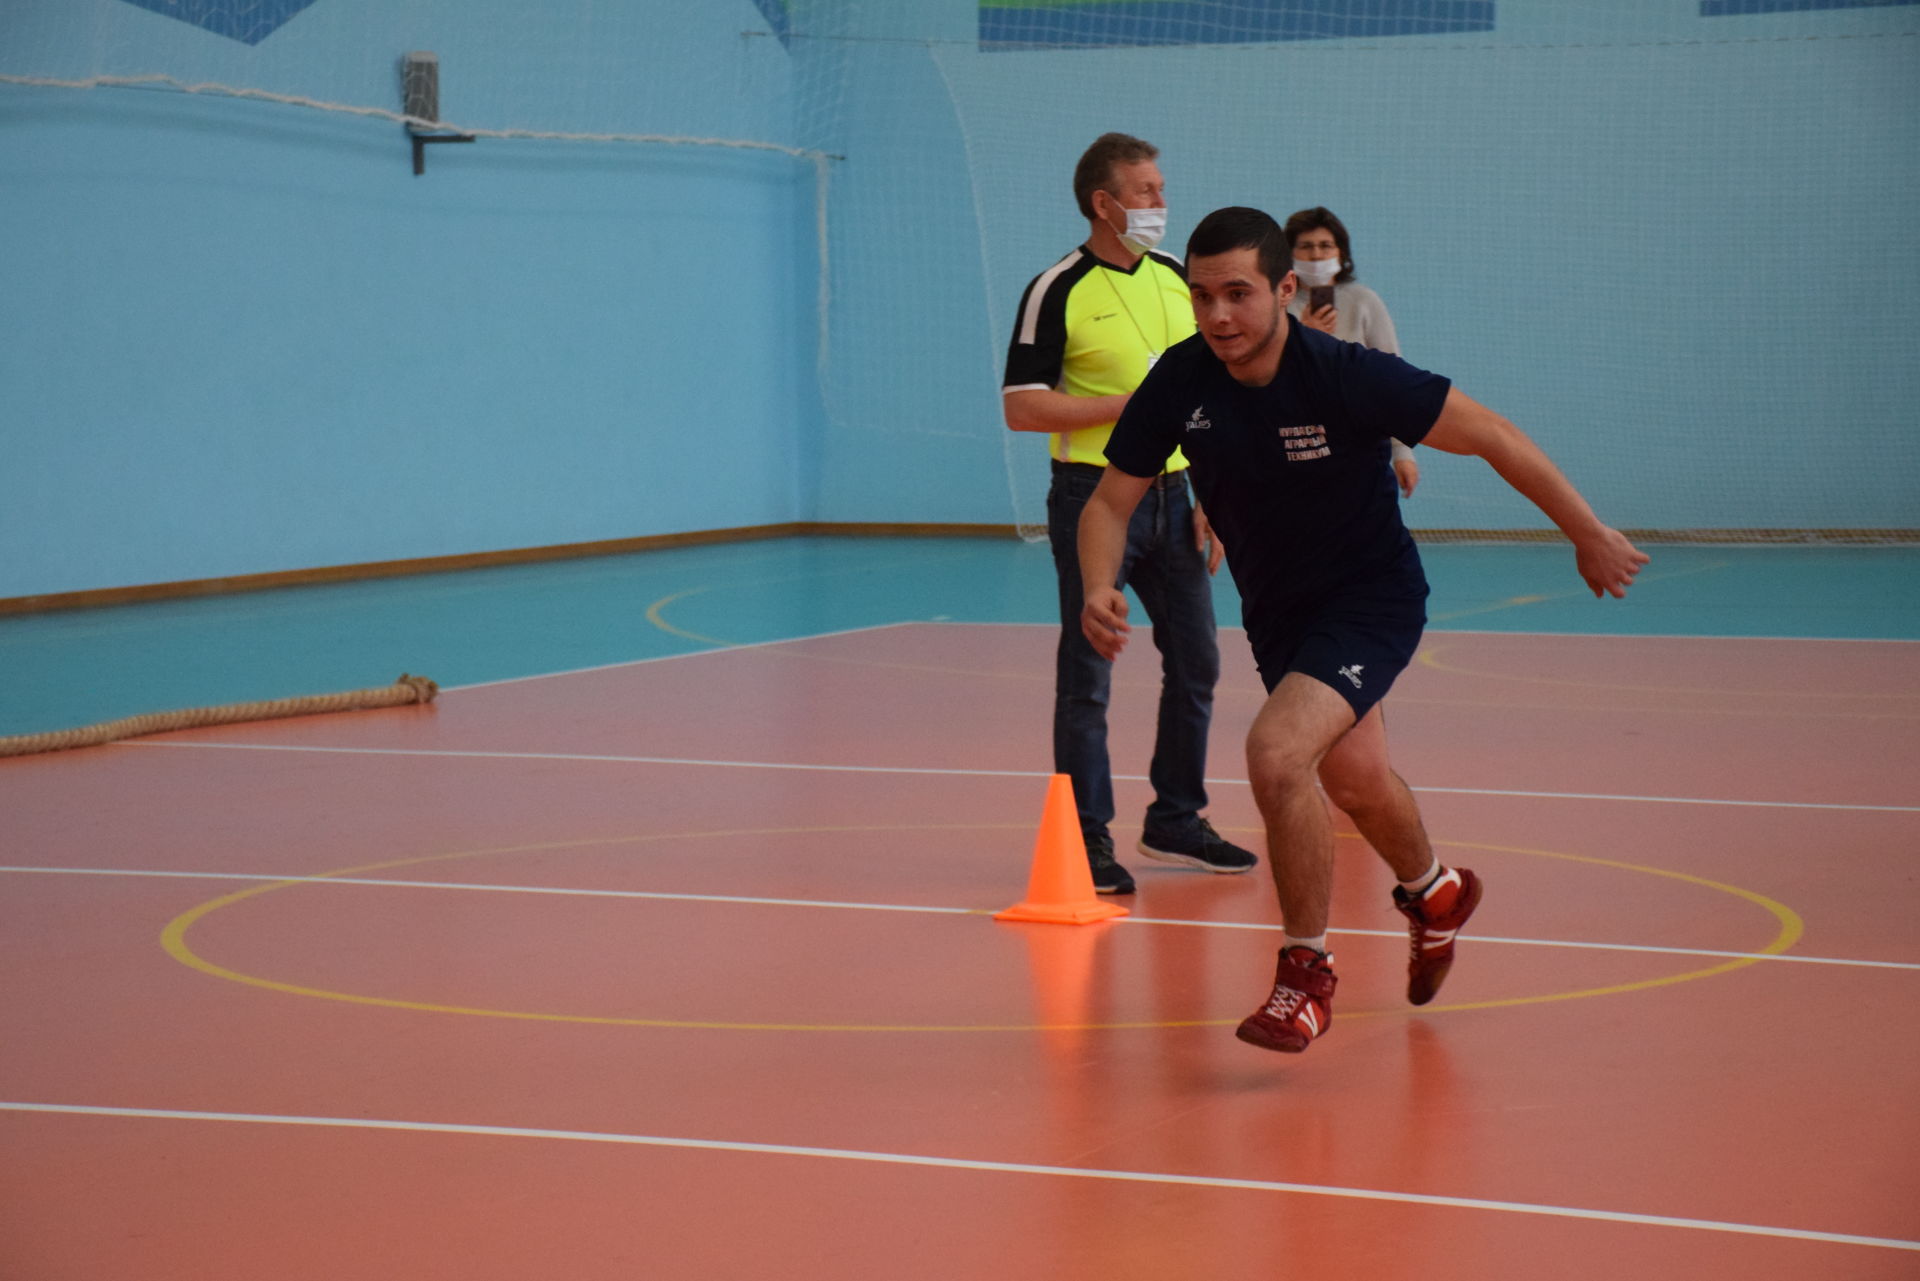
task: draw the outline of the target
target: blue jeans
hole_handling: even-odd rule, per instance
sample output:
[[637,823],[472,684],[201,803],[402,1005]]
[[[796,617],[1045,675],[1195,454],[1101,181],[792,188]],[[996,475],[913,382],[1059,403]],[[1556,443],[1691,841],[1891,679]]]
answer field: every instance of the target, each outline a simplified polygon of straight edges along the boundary
[[[1131,517],[1119,585],[1131,586],[1151,622],[1153,643],[1161,654],[1162,680],[1155,745],[1149,775],[1156,796],[1146,813],[1145,832],[1177,841],[1193,834],[1207,799],[1204,783],[1208,734],[1219,661],[1210,579],[1192,535],[1193,506],[1184,475],[1149,490]],[[1057,572],[1062,629],[1057,650],[1054,719],[1054,771],[1071,776],[1082,830],[1088,838],[1105,834],[1115,811],[1107,742],[1111,666],[1089,644],[1080,628],[1083,593],[1077,549],[1077,526],[1084,506],[1099,482],[1098,468],[1056,465],[1048,499],[1049,533]]]

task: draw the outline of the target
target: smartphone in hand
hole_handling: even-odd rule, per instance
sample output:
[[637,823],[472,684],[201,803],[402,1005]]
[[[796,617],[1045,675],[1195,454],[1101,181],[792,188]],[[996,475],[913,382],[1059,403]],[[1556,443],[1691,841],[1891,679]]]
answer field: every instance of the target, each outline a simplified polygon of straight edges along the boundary
[[1329,308],[1334,306],[1335,294],[1335,285],[1315,285],[1308,288],[1308,307],[1310,312],[1316,312],[1323,308]]

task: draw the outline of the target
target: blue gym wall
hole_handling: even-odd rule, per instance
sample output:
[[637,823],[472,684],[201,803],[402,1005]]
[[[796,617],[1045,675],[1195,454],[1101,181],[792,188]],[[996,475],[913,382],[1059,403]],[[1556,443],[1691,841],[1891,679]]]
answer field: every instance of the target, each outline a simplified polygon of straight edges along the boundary
[[[1085,234],[1066,189],[1074,156],[1098,132],[1117,127],[1158,141],[1173,188],[1172,245],[1215,204],[1331,205],[1354,226],[1362,276],[1388,299],[1408,352],[1527,425],[1622,525],[1913,526],[1920,243],[1908,226],[1920,199],[1920,5],[1503,0],[1494,5],[1395,0],[1398,10],[1472,13],[1471,31],[1396,35],[1258,27],[1267,44],[1050,48],[1125,26],[1019,25],[1066,9],[968,0],[412,0],[0,0],[0,73],[53,77],[142,70],[396,108],[399,54],[428,48],[443,59],[442,116],[459,123],[751,139],[828,151],[830,259],[822,334],[813,163],[781,154],[712,148],[507,141],[432,147],[418,179],[394,123],[159,90],[0,87],[0,598],[794,521],[1003,523],[1036,518],[1045,469],[1040,440],[1010,440],[999,419],[998,371],[1019,287]],[[1487,528],[1534,522],[1473,464],[1433,458],[1413,523]],[[1168,3],[1103,6],[1133,16],[1350,9],[1354,6]],[[277,29],[220,30],[220,13],[276,16]]]
[[[268,103],[121,87],[80,91],[0,85],[0,538],[0,598],[793,521],[809,515],[803,456],[816,448],[814,165],[782,154],[710,148],[498,141],[432,146],[417,178],[400,125]],[[791,57],[776,40],[741,36],[767,24],[751,0],[624,0],[617,24],[589,0],[464,0],[458,5],[319,0],[254,45],[117,0],[7,0],[0,4],[0,72],[74,77],[121,69],[162,70],[183,80],[279,87],[398,110],[399,55],[418,48],[441,56],[441,117],[470,124],[604,131],[625,97],[647,97],[616,129],[785,142],[791,129]],[[605,72],[580,50],[598,40],[629,45],[599,50]]]

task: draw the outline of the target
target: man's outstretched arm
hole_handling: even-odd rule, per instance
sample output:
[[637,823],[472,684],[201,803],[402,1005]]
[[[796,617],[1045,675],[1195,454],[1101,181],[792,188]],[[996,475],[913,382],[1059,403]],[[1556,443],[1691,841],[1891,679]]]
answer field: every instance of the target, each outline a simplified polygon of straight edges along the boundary
[[1152,478],[1136,478],[1109,465],[1081,514],[1077,535],[1083,594],[1082,630],[1095,650],[1111,662],[1124,647],[1130,629],[1126,621],[1128,607],[1124,594],[1115,586],[1124,558],[1128,526],[1134,510],[1152,483]]
[[1577,569],[1597,598],[1605,594],[1623,598],[1639,569],[1650,560],[1623,535],[1601,522],[1580,494],[1538,446],[1510,421],[1454,389],[1450,390],[1438,420],[1421,443],[1449,453],[1482,457],[1515,490],[1535,504],[1575,544]]

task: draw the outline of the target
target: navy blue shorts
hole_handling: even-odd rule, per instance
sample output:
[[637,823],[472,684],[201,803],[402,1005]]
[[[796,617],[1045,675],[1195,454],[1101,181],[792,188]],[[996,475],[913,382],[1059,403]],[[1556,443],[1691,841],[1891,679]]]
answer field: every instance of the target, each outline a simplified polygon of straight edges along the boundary
[[1270,694],[1286,673],[1298,670],[1337,691],[1352,706],[1357,723],[1387,692],[1415,655],[1426,621],[1424,596],[1354,594],[1340,597],[1290,615],[1280,626],[1249,629],[1249,638],[1264,685]]

